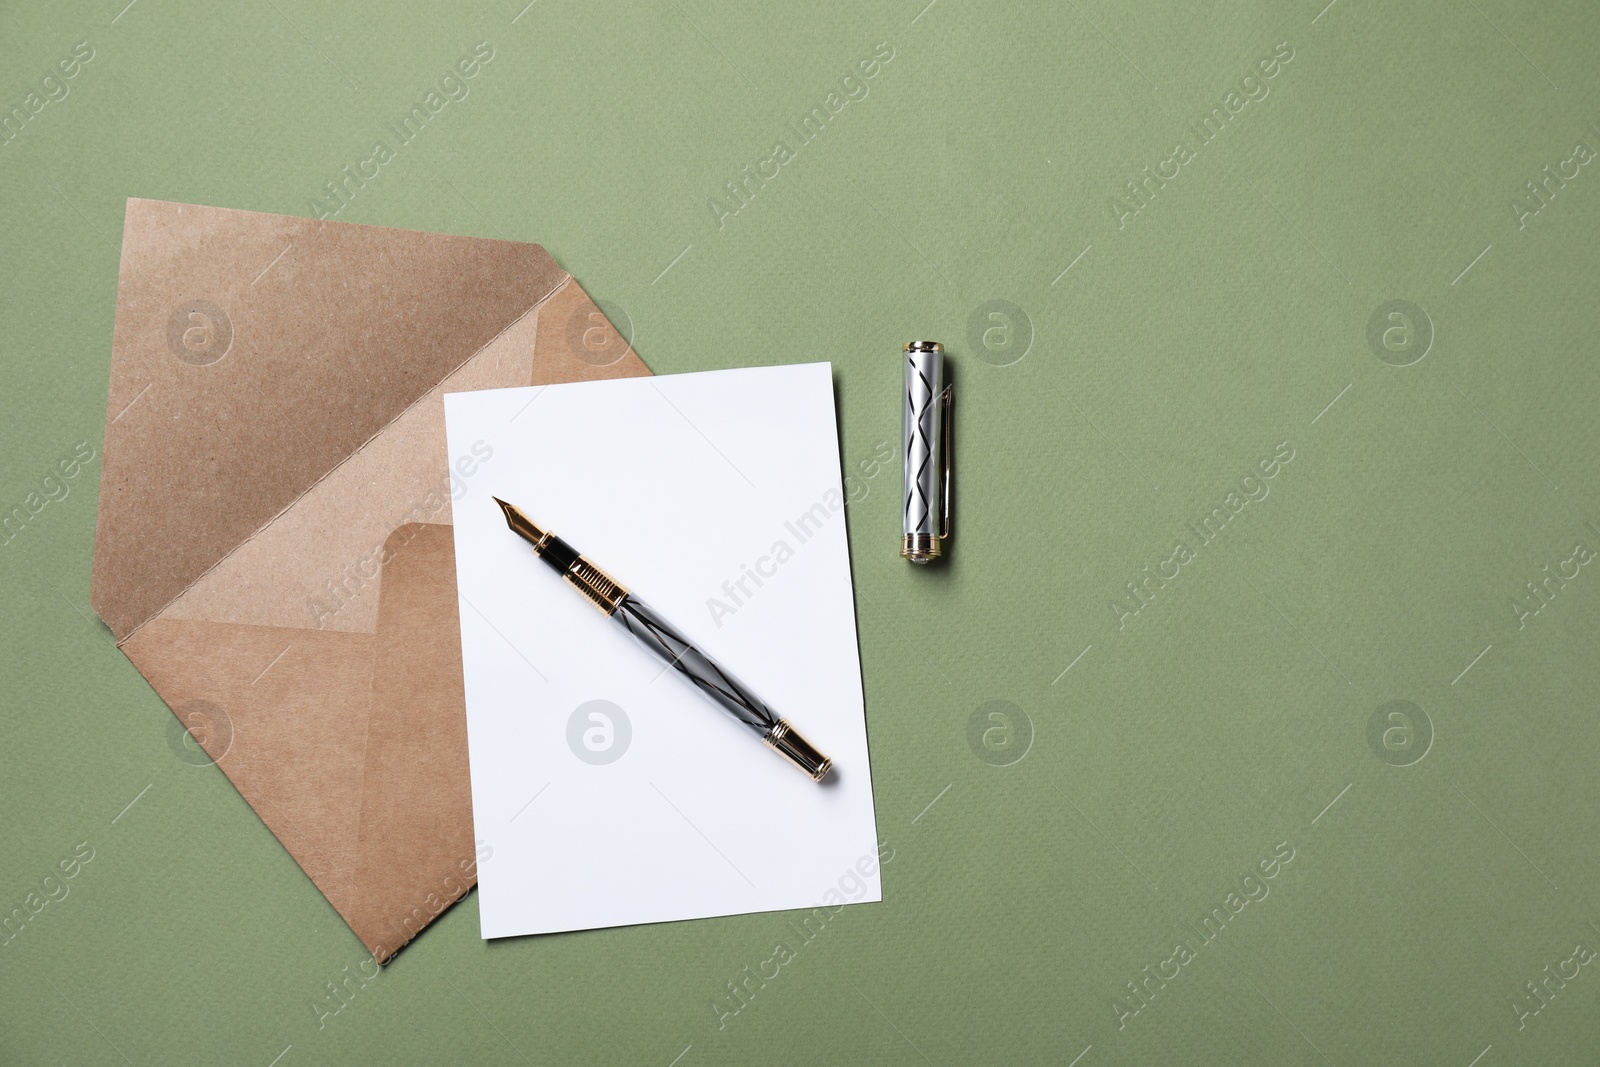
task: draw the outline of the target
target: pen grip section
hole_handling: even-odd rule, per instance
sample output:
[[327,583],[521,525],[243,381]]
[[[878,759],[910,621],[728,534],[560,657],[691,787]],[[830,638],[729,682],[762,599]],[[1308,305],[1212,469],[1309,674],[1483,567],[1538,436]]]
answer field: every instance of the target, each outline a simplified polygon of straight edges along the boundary
[[622,599],[613,616],[648,649],[736,718],[764,737],[778,725],[778,718],[771,709],[714,661],[696,648],[682,633],[636,597],[630,594]]

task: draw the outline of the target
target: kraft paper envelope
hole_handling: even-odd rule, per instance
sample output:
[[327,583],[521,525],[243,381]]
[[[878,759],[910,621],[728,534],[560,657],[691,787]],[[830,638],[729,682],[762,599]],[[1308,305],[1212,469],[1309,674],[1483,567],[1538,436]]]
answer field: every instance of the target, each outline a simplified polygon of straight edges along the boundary
[[451,530],[451,498],[496,461],[492,444],[473,442],[460,456],[446,456],[443,392],[642,375],[650,372],[578,285],[537,245],[134,199],[127,203],[90,601],[123,650],[203,748],[177,751],[218,765],[376,958],[385,961],[476,882],[457,610]]

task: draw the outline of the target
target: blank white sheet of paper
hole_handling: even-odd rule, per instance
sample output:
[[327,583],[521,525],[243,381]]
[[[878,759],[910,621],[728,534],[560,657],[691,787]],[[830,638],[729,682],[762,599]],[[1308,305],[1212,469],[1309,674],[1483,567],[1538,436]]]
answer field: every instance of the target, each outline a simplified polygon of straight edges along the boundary
[[[831,367],[817,363],[447,394],[445,404],[455,498],[452,505],[483,938],[489,938],[881,900],[876,833]],[[561,537],[665,617],[835,762],[828,781],[815,783],[600,612],[508,529],[495,495]]]

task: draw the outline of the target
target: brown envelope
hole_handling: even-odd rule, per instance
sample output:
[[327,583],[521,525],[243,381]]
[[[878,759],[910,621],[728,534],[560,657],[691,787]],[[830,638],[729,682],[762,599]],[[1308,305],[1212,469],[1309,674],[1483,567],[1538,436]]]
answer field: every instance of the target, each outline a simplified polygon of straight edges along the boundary
[[537,245],[133,199],[127,203],[90,601],[121,647],[378,960],[386,961],[476,881],[450,509],[453,491],[495,460],[491,446],[446,457],[443,392],[649,374],[648,370],[578,285]]

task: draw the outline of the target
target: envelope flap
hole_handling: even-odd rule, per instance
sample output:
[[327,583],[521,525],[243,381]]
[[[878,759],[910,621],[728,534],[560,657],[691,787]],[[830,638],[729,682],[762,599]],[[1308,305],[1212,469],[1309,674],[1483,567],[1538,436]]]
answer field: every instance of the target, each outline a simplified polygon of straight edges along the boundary
[[127,204],[112,361],[90,602],[121,641],[478,350],[557,289],[567,276],[538,245],[410,231],[130,198]]

